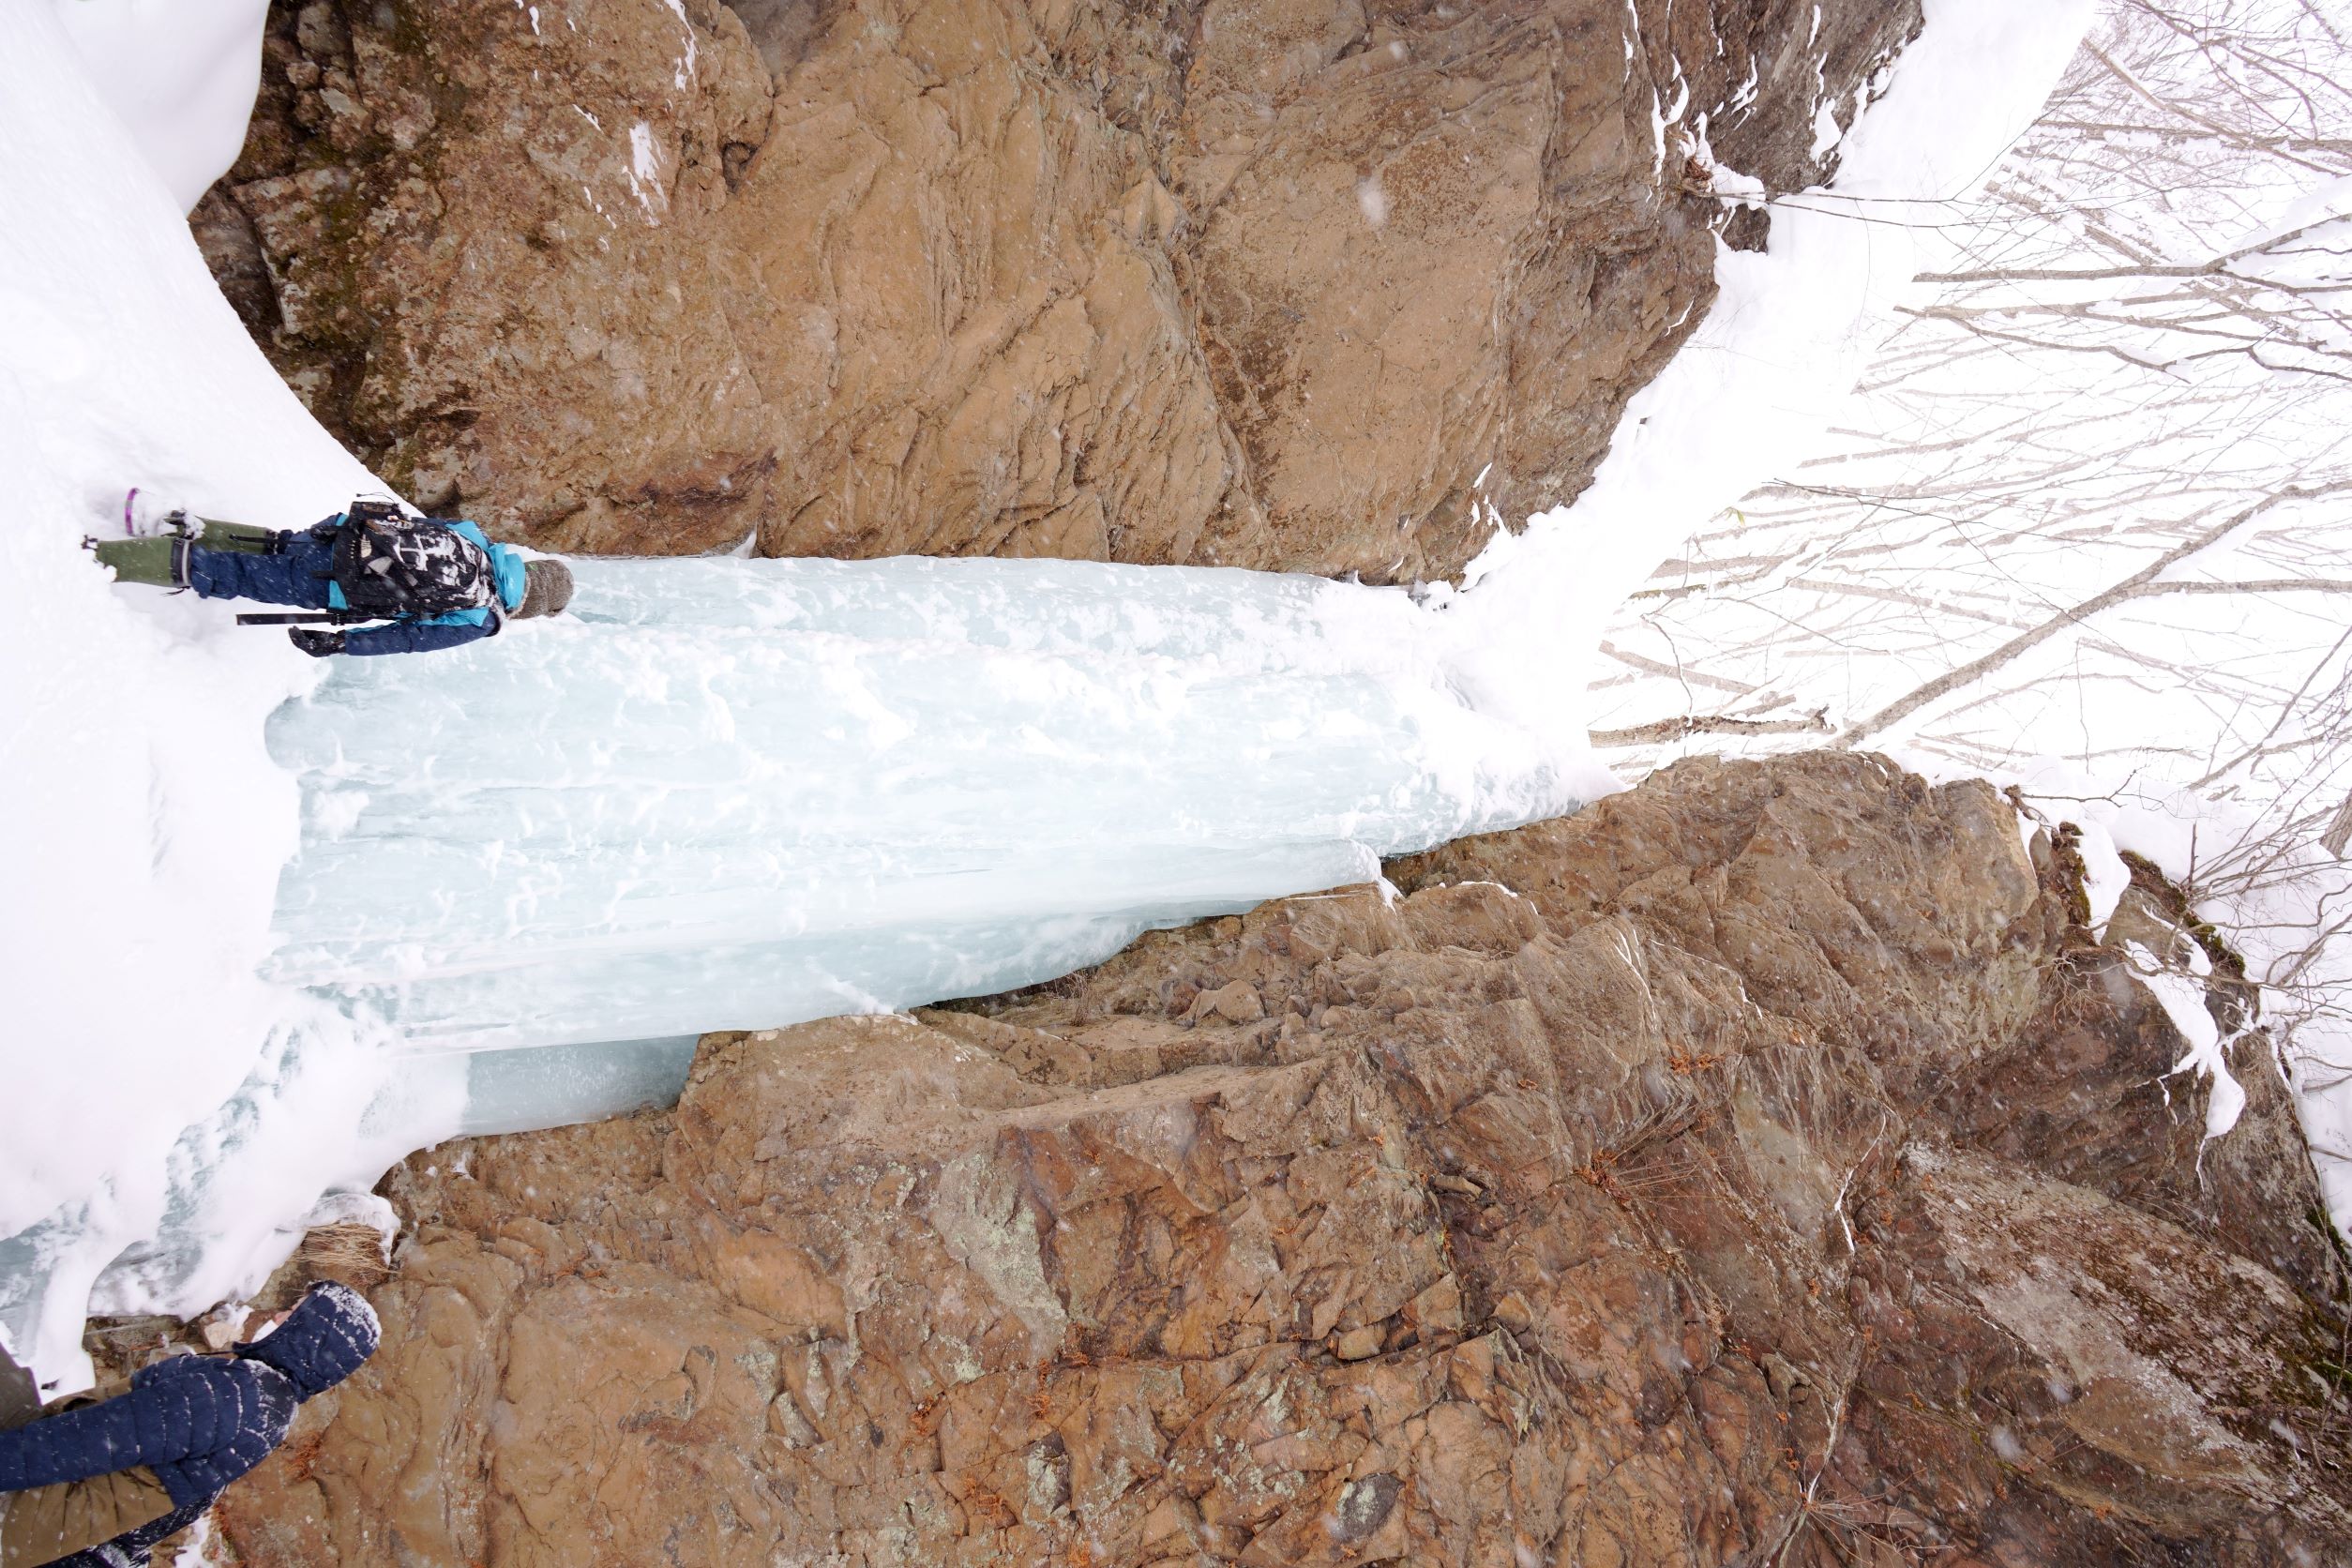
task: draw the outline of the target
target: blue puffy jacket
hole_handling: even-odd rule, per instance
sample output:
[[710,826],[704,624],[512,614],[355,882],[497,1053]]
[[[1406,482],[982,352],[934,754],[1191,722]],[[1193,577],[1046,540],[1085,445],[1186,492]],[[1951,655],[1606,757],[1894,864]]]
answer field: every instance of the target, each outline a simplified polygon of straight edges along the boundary
[[349,1376],[374,1351],[380,1331],[373,1311],[357,1292],[339,1284],[315,1285],[274,1334],[238,1347],[231,1357],[187,1356],[169,1359],[134,1374],[128,1392],[92,1406],[51,1415],[0,1434],[0,1492],[28,1490],[146,1466],[161,1483],[178,1515],[203,1508],[282,1442],[298,1404]]

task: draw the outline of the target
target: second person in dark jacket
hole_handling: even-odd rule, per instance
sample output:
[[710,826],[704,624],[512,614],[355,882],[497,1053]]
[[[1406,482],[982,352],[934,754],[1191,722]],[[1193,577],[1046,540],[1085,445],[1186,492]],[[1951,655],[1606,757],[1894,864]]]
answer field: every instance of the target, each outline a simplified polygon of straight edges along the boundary
[[372,1354],[381,1333],[375,1314],[362,1296],[339,1283],[314,1285],[275,1332],[225,1356],[180,1356],[135,1373],[128,1392],[96,1404],[46,1416],[0,1434],[0,1568],[136,1568],[149,1562],[153,1546],[188,1526],[229,1485],[257,1465],[283,1440],[298,1405],[345,1379]]

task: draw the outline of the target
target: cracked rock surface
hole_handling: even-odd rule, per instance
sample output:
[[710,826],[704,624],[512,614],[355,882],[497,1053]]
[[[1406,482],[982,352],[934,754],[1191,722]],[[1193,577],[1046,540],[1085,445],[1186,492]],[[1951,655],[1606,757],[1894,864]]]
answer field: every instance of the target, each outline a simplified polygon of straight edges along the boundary
[[[2286,1095],[2256,1037],[2237,1063],[2250,1100],[2238,1132],[2200,1153],[2201,1089],[2158,1082],[2180,1046],[2160,1005],[2080,925],[2079,868],[2062,831],[2023,844],[2011,806],[1981,783],[1932,788],[1875,758],[1826,754],[1757,764],[1691,761],[1571,819],[1464,842],[1390,867],[1401,897],[1351,888],[1146,938],[1101,967],[1032,991],[918,1013],[707,1038],[676,1110],[421,1153],[385,1184],[411,1228],[378,1304],[384,1347],[357,1379],[308,1408],[292,1443],[221,1503],[221,1530],[245,1564],[2322,1564],[2349,1540],[2343,1284]],[[2117,920],[2158,951],[2177,905],[2143,877]]]
[[1717,164],[1791,190],[1826,176],[1835,154],[1814,157],[1818,105],[1844,125],[1919,22],[1917,0],[1627,7],[1616,0],[278,0],[249,146],[192,219],[217,277],[273,360],[325,424],[417,503],[543,547],[620,553],[723,550],[752,535],[769,555],[992,554],[1249,565],[1400,580],[1454,574],[1494,531],[1582,490],[1627,399],[1654,375],[1711,300],[1717,243],[1763,244],[1766,217],[1711,192]]

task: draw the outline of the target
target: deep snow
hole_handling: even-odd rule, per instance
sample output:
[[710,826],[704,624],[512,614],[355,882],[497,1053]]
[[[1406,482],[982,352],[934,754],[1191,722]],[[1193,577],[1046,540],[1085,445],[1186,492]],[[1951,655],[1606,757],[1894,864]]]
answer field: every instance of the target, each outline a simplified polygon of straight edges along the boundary
[[210,185],[228,170],[241,149],[262,68],[261,45],[269,0],[53,0],[54,12],[96,91],[129,133],[143,159],[183,211],[192,210]]
[[[163,1227],[168,1163],[184,1128],[227,1100],[254,1068],[279,1003],[254,972],[265,954],[277,867],[296,847],[296,792],[263,746],[266,716],[318,675],[281,643],[222,636],[219,616],[196,606],[112,588],[78,547],[134,474],[222,514],[293,526],[374,482],[309,415],[250,343],[189,240],[180,205],[86,78],[49,5],[0,6],[0,664],[10,675],[0,706],[0,856],[9,889],[0,912],[8,1004],[5,1045],[8,1095],[0,1120],[0,1237],[69,1210],[76,1231],[36,1261],[13,1242],[0,1257],[0,1319],[12,1348],[30,1349],[44,1378],[79,1380],[82,1295],[117,1253]],[[37,1332],[22,1310],[34,1265],[50,1276],[54,1310]],[[311,1196],[287,1194],[264,1212],[264,1227],[297,1216]]]
[[[190,169],[149,169],[46,5],[0,8],[0,436],[15,481],[0,509],[0,648],[20,678],[0,713],[12,897],[1,936],[15,997],[0,1192],[0,1334],[53,1384],[80,1382],[83,1310],[196,1310],[254,1283],[320,1200],[345,1214],[389,1159],[456,1128],[575,1115],[675,1071],[675,1042],[599,1058],[597,1037],[788,1020],[767,1012],[892,1006],[1066,970],[1146,925],[1367,876],[1378,854],[1560,810],[1610,785],[1584,753],[1583,667],[1606,610],[1675,543],[1825,420],[1894,281],[1913,270],[1908,234],[1837,209],[1778,214],[1768,255],[1723,258],[1725,295],[1697,339],[1636,401],[1590,496],[1483,556],[1468,591],[1427,597],[1298,580],[1031,563],[591,565],[574,626],[524,626],[469,653],[325,671],[215,607],[109,585],[75,547],[134,478],[219,515],[290,527],[375,484],[308,417],[222,303],[179,219]],[[2082,23],[2082,5],[1932,0],[1928,28],[1848,141],[1840,195],[1867,194],[1878,218],[1967,185],[2032,113]],[[722,1017],[678,1009],[680,966],[711,965],[735,999]],[[807,949],[792,996],[742,985],[781,940]],[[731,889],[716,909],[678,893],[698,863]],[[565,1043],[468,1059],[432,1047]],[[532,977],[469,992],[465,971]],[[250,0],[215,0],[224,37]],[[557,1026],[535,1034],[526,1022],[551,997]],[[400,881],[408,850],[443,867]]]

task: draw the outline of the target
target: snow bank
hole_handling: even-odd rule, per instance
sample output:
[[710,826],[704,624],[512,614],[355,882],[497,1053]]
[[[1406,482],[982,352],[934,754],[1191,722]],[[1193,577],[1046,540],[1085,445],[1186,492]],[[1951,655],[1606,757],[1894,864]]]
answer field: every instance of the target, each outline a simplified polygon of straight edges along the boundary
[[[0,1128],[1,1334],[52,1378],[78,1375],[80,1292],[119,1251],[159,1229],[173,1149],[193,1114],[225,1104],[252,1072],[279,1004],[254,970],[265,954],[276,872],[296,843],[296,792],[263,749],[263,720],[314,676],[309,661],[271,640],[227,636],[227,611],[183,602],[137,603],[112,589],[77,543],[113,520],[126,478],[134,476],[223,514],[289,526],[311,520],[372,479],[307,415],[220,297],[181,219],[181,206],[89,83],[49,6],[0,6],[0,667],[12,672],[0,701],[0,774],[9,792],[0,838],[10,895],[0,906],[0,952],[8,1000]],[[75,1225],[28,1241],[21,1232],[63,1214]],[[47,1319],[30,1281],[56,1276]]]
[[240,152],[260,81],[262,39],[269,0],[53,0],[53,10],[98,95],[128,129],[143,158],[184,213],[193,208],[210,185],[229,169]]

